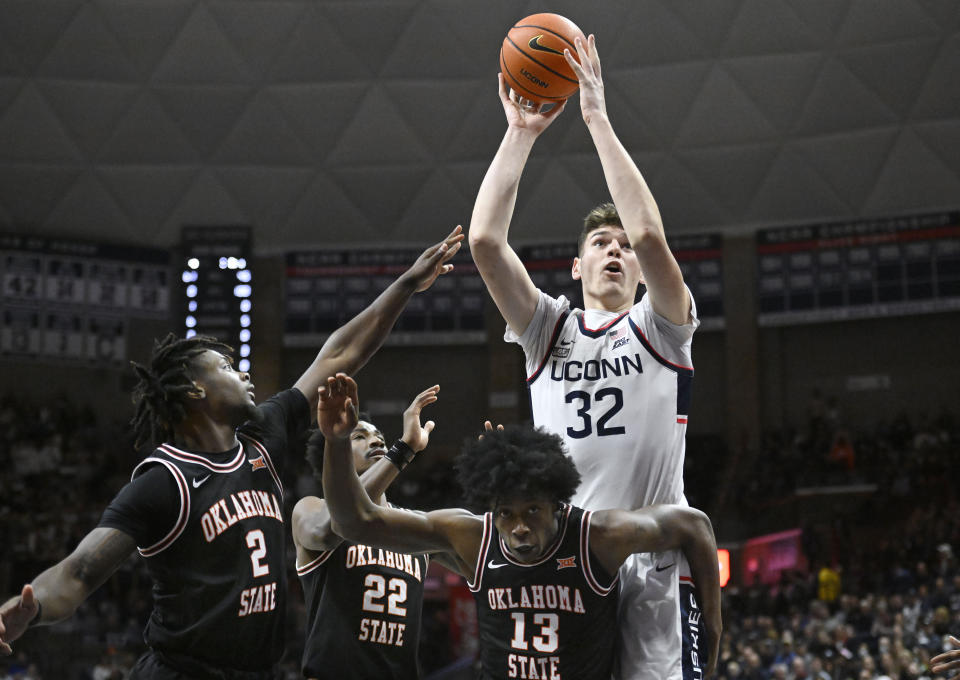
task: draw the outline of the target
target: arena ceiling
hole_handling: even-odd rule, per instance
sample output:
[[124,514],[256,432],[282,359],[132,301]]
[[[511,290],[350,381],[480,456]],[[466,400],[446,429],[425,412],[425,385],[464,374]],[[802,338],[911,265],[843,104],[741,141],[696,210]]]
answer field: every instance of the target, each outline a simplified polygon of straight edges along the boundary
[[[431,242],[454,224],[469,222],[473,198],[506,126],[496,94],[497,52],[505,32],[518,18],[539,11],[561,12],[598,37],[611,117],[617,131],[652,185],[671,233],[690,233],[907,213],[960,206],[960,4],[954,0],[560,0],[552,3],[508,0],[0,0],[0,226],[2,230],[163,246],[175,245],[184,224],[251,224],[258,253],[325,245]],[[537,144],[521,187],[513,233],[518,241],[567,240],[583,212],[608,195],[577,105],[573,103]]]

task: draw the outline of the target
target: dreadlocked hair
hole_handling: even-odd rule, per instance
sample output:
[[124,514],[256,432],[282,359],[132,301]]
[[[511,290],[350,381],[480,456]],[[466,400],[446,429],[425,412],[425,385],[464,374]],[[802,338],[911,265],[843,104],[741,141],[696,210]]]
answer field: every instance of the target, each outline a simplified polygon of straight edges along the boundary
[[135,406],[135,414],[131,421],[135,436],[135,446],[138,448],[146,444],[153,445],[172,438],[174,427],[185,417],[184,396],[195,387],[191,373],[191,361],[205,350],[214,350],[229,356],[233,354],[233,348],[213,337],[199,335],[185,339],[170,333],[162,339],[155,341],[150,360],[147,366],[131,361],[131,366],[139,381],[133,390],[132,399]]
[[502,431],[486,431],[480,440],[467,440],[455,464],[459,483],[464,491],[466,504],[473,510],[482,512],[494,509],[498,502],[538,497],[543,497],[559,502],[569,502],[580,483],[580,476],[560,437],[543,429],[528,425],[509,425]]

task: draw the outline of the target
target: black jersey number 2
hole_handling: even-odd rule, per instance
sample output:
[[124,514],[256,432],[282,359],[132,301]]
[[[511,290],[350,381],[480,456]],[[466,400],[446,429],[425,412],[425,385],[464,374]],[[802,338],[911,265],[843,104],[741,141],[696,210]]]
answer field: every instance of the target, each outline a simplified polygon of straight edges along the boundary
[[582,427],[575,429],[571,427],[566,427],[566,432],[569,437],[576,439],[585,438],[593,432],[591,412],[591,406],[595,404],[597,412],[602,408],[601,401],[605,407],[612,402],[596,420],[596,432],[598,436],[605,436],[625,434],[625,426],[608,426],[609,420],[622,409],[624,403],[622,390],[614,387],[608,387],[599,390],[591,397],[590,393],[583,391],[573,391],[565,395],[565,402],[569,404],[579,401],[577,416],[582,420]]

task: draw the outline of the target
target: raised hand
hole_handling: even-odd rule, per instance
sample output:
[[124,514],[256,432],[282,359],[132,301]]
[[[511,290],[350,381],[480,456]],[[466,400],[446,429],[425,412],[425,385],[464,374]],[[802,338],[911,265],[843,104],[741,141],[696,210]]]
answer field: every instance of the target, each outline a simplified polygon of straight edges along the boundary
[[537,135],[543,132],[564,109],[566,101],[554,105],[549,111],[541,113],[538,106],[536,109],[527,108],[517,95],[506,86],[502,73],[498,74],[499,94],[506,116],[508,125],[515,128],[527,130]]
[[20,596],[11,598],[0,607],[0,655],[9,655],[13,652],[9,643],[20,637],[28,627],[30,623],[39,613],[39,604],[35,597],[32,586],[27,583],[23,588]]
[[317,410],[317,420],[319,429],[327,439],[347,439],[358,423],[358,401],[357,385],[352,378],[343,373],[338,373],[328,378],[325,385],[321,386],[318,391],[319,395]]
[[434,420],[428,421],[421,426],[420,416],[422,408],[437,401],[437,394],[440,389],[439,385],[435,385],[418,394],[403,414],[403,430],[402,439],[416,454],[425,449],[428,444],[430,434],[435,426]]
[[592,33],[588,38],[586,46],[580,38],[575,38],[575,45],[579,61],[573,57],[569,49],[564,49],[564,55],[568,63],[580,81],[580,99],[581,109],[584,121],[589,124],[594,117],[607,115],[600,62],[596,48],[595,37]]
[[[955,649],[942,653],[930,659],[930,670],[937,674],[949,674],[949,677],[955,677],[960,668],[960,649]],[[951,635],[949,639],[954,646],[960,648],[960,639]]]
[[[484,432],[478,436],[478,440],[482,440],[484,437],[484,433],[488,432],[494,432],[494,427],[491,421],[487,420],[488,421],[484,421]],[[501,423],[496,426],[496,431],[503,431],[504,427]]]
[[407,272],[417,283],[416,291],[421,292],[429,288],[438,277],[453,270],[454,266],[447,263],[458,251],[461,247],[464,236],[462,232],[462,228],[459,224],[444,240],[426,249]]

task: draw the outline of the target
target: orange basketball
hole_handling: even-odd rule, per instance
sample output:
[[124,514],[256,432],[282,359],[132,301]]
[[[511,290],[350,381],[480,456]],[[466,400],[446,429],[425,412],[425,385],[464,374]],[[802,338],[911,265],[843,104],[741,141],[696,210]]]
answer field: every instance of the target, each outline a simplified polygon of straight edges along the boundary
[[559,103],[571,96],[580,87],[577,77],[566,61],[563,52],[569,48],[574,59],[578,59],[574,41],[577,36],[586,43],[585,35],[576,24],[562,16],[550,13],[538,13],[522,19],[511,28],[503,42],[500,54],[500,66],[506,85],[523,98],[542,104],[550,102]]

